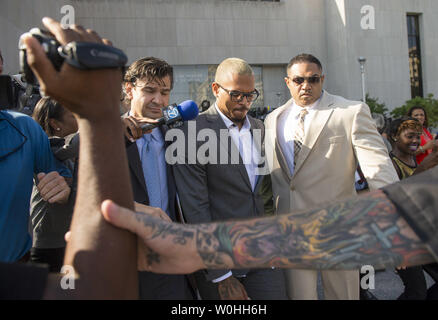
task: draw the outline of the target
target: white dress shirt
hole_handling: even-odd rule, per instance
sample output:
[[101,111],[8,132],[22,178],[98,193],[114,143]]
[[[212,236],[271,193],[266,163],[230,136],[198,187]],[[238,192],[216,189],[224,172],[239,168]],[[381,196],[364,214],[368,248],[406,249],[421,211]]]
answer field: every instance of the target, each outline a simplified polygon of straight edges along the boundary
[[[293,101],[291,105],[279,116],[277,128],[277,138],[284,155],[292,176],[294,172],[294,133],[298,124],[300,112],[302,108]],[[310,125],[315,113],[319,106],[319,103],[322,97],[322,94],[319,99],[311,105],[305,107],[308,112],[304,119],[304,127],[305,137],[309,129]]]
[[250,129],[251,125],[246,115],[244,123],[240,130],[232,121],[225,116],[215,104],[215,107],[218,113],[221,117],[229,131],[230,136],[232,137],[233,141],[238,148],[239,149],[239,153],[245,166],[248,177],[252,187],[252,191],[254,191],[257,180],[257,174],[256,174],[261,155],[258,149],[253,140],[252,135]]
[[[257,180],[256,172],[260,158],[260,152],[257,148],[253,142],[252,135],[250,130],[251,126],[247,116],[245,119],[244,124],[240,130],[235,124],[222,113],[215,103],[215,108],[227,127],[235,145],[239,148],[239,153],[245,166],[252,189],[254,191]],[[232,275],[232,270],[222,276],[216,279],[212,280],[213,283],[217,283],[226,279]]]

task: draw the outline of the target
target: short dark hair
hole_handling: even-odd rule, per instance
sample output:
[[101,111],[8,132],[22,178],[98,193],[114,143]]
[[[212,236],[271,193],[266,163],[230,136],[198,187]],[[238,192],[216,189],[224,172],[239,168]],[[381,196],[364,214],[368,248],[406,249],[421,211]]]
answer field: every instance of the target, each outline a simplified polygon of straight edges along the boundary
[[428,127],[428,120],[427,113],[424,107],[417,105],[410,108],[407,113],[407,116],[412,117],[412,114],[414,110],[419,109],[423,110],[425,116],[425,120],[423,124],[423,127],[426,128]]
[[0,59],[2,62],[3,63],[4,62],[3,57],[0,49]]
[[418,130],[420,132],[422,131],[422,127],[420,122],[416,119],[408,116],[403,116],[403,117],[393,120],[390,125],[389,132],[389,137],[391,142],[395,142],[394,138],[400,134],[403,130],[410,129]]
[[32,117],[36,122],[40,124],[40,125],[49,137],[55,135],[55,130],[51,127],[49,119],[55,119],[61,121],[64,114],[65,110],[60,103],[49,97],[42,97],[38,102],[35,107],[33,112]]
[[288,70],[295,64],[306,62],[308,63],[312,63],[316,64],[319,68],[322,73],[323,68],[321,62],[314,56],[310,54],[305,53],[301,53],[303,54],[300,54],[291,59],[288,65],[286,70]]
[[146,78],[149,81],[159,81],[169,75],[171,83],[171,88],[173,88],[173,67],[171,66],[165,61],[161,59],[153,57],[146,57],[135,61],[129,67],[125,73],[124,78],[124,82],[129,82],[134,83],[138,79]]

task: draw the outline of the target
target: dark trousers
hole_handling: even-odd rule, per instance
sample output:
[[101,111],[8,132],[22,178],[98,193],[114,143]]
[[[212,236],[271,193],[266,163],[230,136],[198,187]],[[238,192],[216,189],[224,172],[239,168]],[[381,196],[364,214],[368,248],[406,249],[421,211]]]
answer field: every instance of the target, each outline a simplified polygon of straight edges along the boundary
[[405,287],[404,291],[398,298],[398,300],[425,300],[427,296],[427,285],[422,266],[417,266],[413,267],[409,267],[405,269],[397,270],[398,275],[402,280]]
[[[282,269],[252,269],[247,273],[245,277],[236,277],[244,286],[248,296],[252,300],[287,300],[284,274]],[[206,280],[205,274],[201,271],[195,273],[196,283],[202,300],[220,300],[218,289],[218,284]]]
[[49,264],[49,272],[60,272],[63,265],[64,256],[65,252],[65,246],[60,248],[31,248],[30,254],[30,258],[31,262]]
[[195,294],[188,280],[187,276],[183,275],[177,275],[157,274],[149,272],[145,272],[138,272],[139,282],[139,300],[191,300],[195,299]]

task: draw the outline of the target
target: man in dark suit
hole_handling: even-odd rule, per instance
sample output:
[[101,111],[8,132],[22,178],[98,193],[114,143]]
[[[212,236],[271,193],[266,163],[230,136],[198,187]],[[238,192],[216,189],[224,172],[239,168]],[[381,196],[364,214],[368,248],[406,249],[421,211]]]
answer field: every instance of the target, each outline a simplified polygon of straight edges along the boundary
[[[259,192],[263,177],[259,173],[264,127],[262,122],[247,115],[249,108],[259,94],[255,87],[254,73],[248,63],[241,59],[231,58],[223,61],[218,67],[212,89],[216,99],[215,104],[193,121],[186,123],[183,130],[186,138],[185,156],[173,166],[177,188],[185,218],[188,223],[197,223],[260,216],[264,214],[263,199]],[[254,269],[252,270],[212,270],[195,273],[197,285],[202,299],[265,299],[286,299],[283,273],[276,269]],[[194,140],[203,140],[208,135],[208,140],[203,146],[203,142],[197,141],[195,151],[190,146]]]
[[[140,124],[152,122],[162,116],[161,109],[169,105],[169,97],[173,84],[173,68],[165,61],[151,57],[136,60],[126,72],[124,79],[124,86],[126,97],[130,103],[130,110],[124,120],[131,132],[131,138],[127,140],[126,148],[134,197],[137,207],[141,204],[161,208],[161,217],[168,220],[177,221],[176,206],[176,191],[172,172],[165,160],[165,146],[164,136],[166,128],[158,127],[145,134],[141,131]],[[178,275],[159,275],[147,272],[139,272],[140,299],[194,299],[186,276]]]

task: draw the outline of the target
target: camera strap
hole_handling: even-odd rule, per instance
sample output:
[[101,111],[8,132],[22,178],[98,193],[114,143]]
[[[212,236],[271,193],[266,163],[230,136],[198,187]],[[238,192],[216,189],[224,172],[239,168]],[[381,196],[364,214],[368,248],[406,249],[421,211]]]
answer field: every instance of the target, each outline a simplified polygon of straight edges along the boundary
[[66,45],[58,48],[59,55],[64,58],[67,63],[76,68],[81,69],[92,69],[113,68],[124,67],[127,62],[127,57],[122,50],[114,47],[98,43],[84,42],[71,42]]

